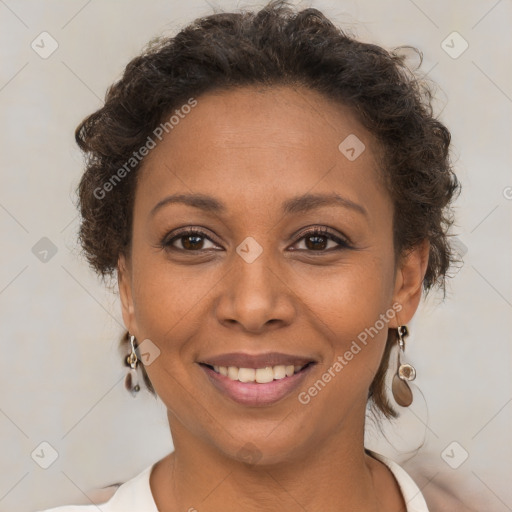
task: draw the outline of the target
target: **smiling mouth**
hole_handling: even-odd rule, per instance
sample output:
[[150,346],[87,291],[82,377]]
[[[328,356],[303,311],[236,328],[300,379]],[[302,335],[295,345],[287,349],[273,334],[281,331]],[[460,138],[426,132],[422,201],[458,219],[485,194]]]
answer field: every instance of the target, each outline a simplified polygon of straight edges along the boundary
[[306,368],[316,363],[312,361],[303,365],[282,365],[268,366],[261,368],[247,368],[232,366],[223,366],[211,365],[204,363],[199,364],[212,370],[216,373],[224,376],[231,380],[246,383],[254,383],[265,384],[277,380],[285,379],[303,371]]

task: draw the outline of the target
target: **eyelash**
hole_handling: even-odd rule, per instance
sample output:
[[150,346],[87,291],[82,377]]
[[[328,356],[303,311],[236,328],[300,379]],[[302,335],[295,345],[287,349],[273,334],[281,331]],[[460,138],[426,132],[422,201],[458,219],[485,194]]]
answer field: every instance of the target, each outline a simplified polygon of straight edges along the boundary
[[[300,234],[300,238],[298,238],[294,245],[306,238],[315,236],[327,238],[339,244],[338,247],[327,249],[316,250],[302,249],[298,249],[301,251],[305,251],[311,253],[327,253],[338,250],[352,248],[348,241],[337,236],[326,228],[314,228]],[[193,253],[206,251],[207,249],[188,250],[175,247],[172,245],[174,241],[189,236],[198,236],[206,239],[215,244],[215,242],[202,231],[195,228],[188,228],[169,239],[165,236],[160,245],[162,249]]]

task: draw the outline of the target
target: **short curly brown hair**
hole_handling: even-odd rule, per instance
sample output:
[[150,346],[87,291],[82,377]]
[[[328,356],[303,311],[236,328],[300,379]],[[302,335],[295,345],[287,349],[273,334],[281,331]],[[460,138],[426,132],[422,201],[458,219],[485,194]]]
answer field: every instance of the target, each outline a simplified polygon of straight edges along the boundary
[[[379,46],[358,41],[336,26],[317,9],[309,8],[298,11],[283,0],[273,0],[258,12],[219,13],[196,19],[173,37],[153,39],[142,53],[129,62],[122,77],[108,89],[104,106],[86,118],[76,129],[76,141],[86,156],[86,169],[78,188],[78,206],[82,216],[79,238],[90,265],[104,278],[116,273],[119,254],[128,254],[130,246],[133,203],[139,164],[107,190],[106,185],[144,143],[153,130],[189,99],[214,90],[253,85],[284,85],[306,87],[351,108],[359,120],[376,138],[382,146],[385,180],[394,205],[394,246],[397,257],[426,239],[430,242],[429,260],[423,285],[426,293],[435,285],[445,291],[445,277],[455,257],[448,241],[448,231],[453,222],[451,203],[460,187],[449,158],[450,134],[447,128],[433,116],[432,88],[407,68],[403,54],[395,50],[387,51]],[[395,344],[396,332],[390,328],[382,362],[369,390],[369,401],[387,417],[397,417],[385,394],[385,378],[391,349]],[[155,392],[143,367],[144,380],[150,391]],[[126,332],[121,342],[123,347],[128,340]]]

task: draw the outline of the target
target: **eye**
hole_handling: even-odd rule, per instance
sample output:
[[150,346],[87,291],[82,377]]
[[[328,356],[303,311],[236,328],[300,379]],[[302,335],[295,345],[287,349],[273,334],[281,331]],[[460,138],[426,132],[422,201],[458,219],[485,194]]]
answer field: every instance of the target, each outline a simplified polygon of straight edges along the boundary
[[[184,251],[192,251],[216,248],[217,246],[213,242],[203,231],[196,229],[188,229],[170,238],[165,238],[162,242],[162,247],[168,249],[174,249]],[[212,243],[214,247],[204,247],[205,241]],[[176,242],[181,244],[181,248],[175,245]]]
[[[299,249],[301,250],[305,250],[309,252],[329,252],[332,250],[337,250],[350,247],[348,242],[333,233],[326,228],[314,228],[302,234],[297,243],[304,239],[306,249]],[[334,246],[328,247],[329,242],[333,242]]]
[[[219,248],[204,231],[194,228],[190,228],[175,234],[171,238],[165,237],[160,244],[162,248],[169,250],[173,250],[190,252],[197,251],[209,250],[213,249],[218,250]],[[297,249],[309,252],[321,252],[323,253],[350,247],[349,242],[338,236],[326,228],[315,228],[302,233],[302,235],[295,244],[296,245],[304,239],[305,249]],[[204,245],[208,242],[213,245],[209,247]],[[329,247],[329,243],[333,243],[334,246]]]

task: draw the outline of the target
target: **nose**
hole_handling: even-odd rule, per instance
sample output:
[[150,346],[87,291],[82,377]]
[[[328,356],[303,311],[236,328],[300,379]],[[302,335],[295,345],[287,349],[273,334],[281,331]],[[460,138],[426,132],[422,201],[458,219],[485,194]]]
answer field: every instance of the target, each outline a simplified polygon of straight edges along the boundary
[[218,299],[216,312],[219,323],[232,328],[236,325],[240,330],[258,334],[266,330],[287,326],[292,323],[296,310],[294,303],[294,295],[286,281],[286,277],[268,250],[263,252],[259,257],[250,263],[237,254],[233,255],[232,267],[223,280],[220,297]]

